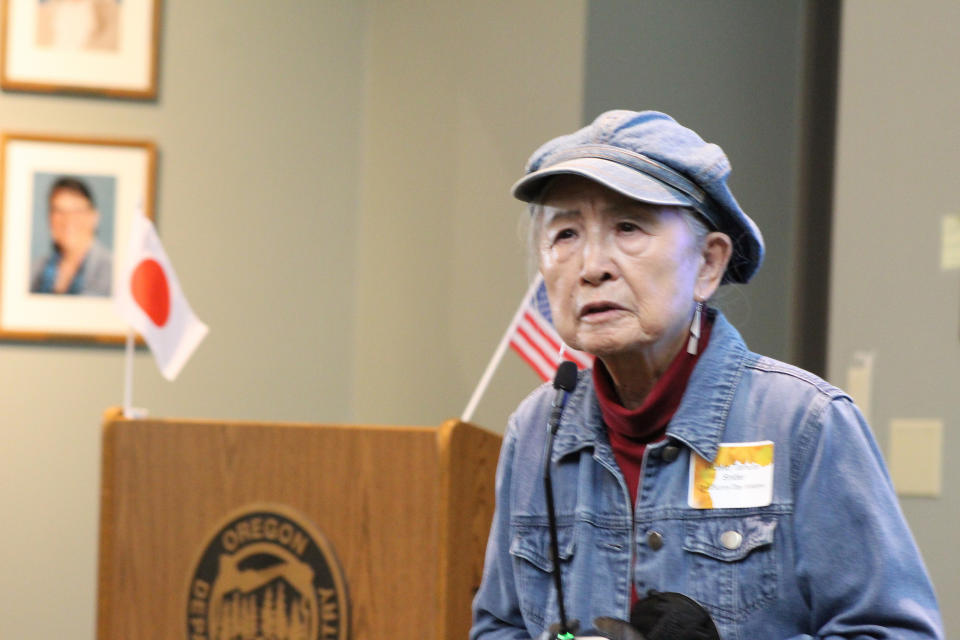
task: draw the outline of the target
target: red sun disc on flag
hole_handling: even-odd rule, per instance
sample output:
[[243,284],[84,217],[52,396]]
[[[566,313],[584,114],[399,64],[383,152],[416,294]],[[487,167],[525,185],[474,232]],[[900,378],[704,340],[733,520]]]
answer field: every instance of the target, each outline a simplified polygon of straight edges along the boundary
[[131,287],[133,298],[140,307],[157,326],[163,327],[169,318],[170,312],[170,292],[168,282],[162,266],[155,260],[149,258],[141,261],[133,271],[131,279]]

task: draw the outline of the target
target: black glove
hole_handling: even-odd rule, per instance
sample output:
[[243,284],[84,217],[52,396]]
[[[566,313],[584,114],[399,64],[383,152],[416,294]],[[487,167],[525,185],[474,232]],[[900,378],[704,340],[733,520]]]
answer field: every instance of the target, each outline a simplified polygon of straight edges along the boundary
[[646,636],[626,622],[621,620],[609,617],[603,617],[594,619],[594,623],[598,631],[602,636],[611,640],[648,640]]
[[682,594],[670,592],[666,593],[651,590],[646,598],[640,600],[632,606],[630,623],[607,617],[599,618],[594,621],[595,626],[603,635],[612,640],[720,640],[719,634],[708,612],[694,600]]

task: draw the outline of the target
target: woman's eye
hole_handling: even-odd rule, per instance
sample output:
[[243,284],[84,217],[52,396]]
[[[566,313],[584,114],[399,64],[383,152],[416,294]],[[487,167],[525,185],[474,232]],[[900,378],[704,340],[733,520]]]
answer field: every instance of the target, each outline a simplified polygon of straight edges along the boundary
[[555,243],[571,239],[576,237],[576,232],[572,229],[566,228],[568,229],[562,229],[558,231],[553,234],[553,242]]
[[628,221],[622,221],[617,224],[617,230],[621,232],[628,233],[639,231],[640,229],[639,225],[634,222]]

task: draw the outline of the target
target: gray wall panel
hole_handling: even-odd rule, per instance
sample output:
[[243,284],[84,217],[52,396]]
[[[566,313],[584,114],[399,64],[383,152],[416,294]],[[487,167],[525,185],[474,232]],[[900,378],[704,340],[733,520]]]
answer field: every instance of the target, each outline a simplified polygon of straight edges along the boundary
[[794,275],[797,207],[801,150],[801,97],[803,88],[805,3],[796,1],[770,3],[766,0],[742,0],[710,3],[693,0],[650,2],[610,0],[589,3],[584,118],[588,122],[599,112],[614,108],[652,109],[664,111],[724,148],[734,165],[730,185],[745,211],[757,222],[765,236],[768,257],[755,279],[748,286],[724,290],[716,300],[743,334],[751,349],[785,360],[796,361],[792,298],[798,284]]

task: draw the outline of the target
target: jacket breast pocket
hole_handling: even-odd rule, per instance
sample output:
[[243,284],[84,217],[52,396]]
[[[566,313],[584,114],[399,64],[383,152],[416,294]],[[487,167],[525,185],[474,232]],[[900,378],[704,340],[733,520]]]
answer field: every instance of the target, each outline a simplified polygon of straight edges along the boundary
[[[510,549],[521,610],[525,619],[536,623],[542,628],[559,619],[557,596],[552,577],[553,565],[549,531],[546,526],[523,526],[514,528]],[[570,583],[569,573],[576,546],[573,526],[560,526],[558,530],[558,546],[561,569],[565,591]]]
[[684,550],[689,553],[691,590],[693,597],[710,610],[712,615],[720,619],[738,621],[776,598],[777,583],[778,551],[773,541],[778,517],[770,515],[749,515],[740,517],[705,518],[687,521],[685,525]]

